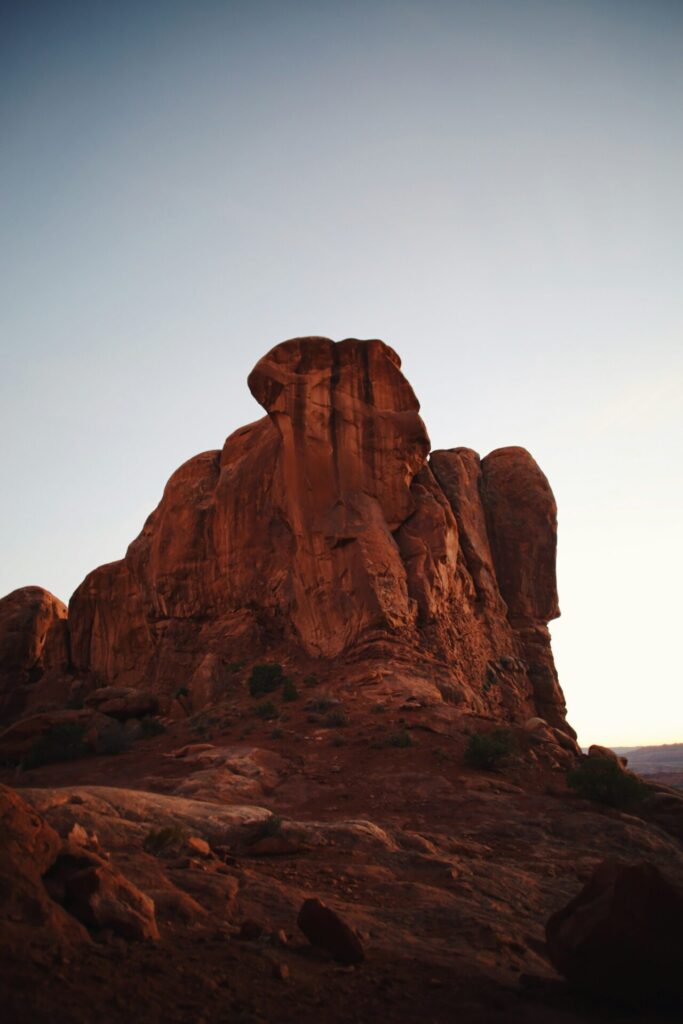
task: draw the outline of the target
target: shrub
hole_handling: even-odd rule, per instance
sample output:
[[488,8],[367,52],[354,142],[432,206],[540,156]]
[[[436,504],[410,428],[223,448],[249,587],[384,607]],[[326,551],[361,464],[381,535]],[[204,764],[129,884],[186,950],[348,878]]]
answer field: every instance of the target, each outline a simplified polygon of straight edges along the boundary
[[630,809],[638,805],[649,792],[649,787],[636,776],[623,770],[616,762],[605,758],[585,758],[578,767],[567,774],[568,785],[581,796],[587,799],[620,809]]
[[304,678],[304,685],[309,688],[313,688],[317,685],[318,681],[317,677],[315,673],[308,673]]
[[323,720],[323,725],[327,728],[336,728],[345,727],[350,723],[347,714],[341,709],[337,709],[326,714]]
[[157,856],[174,851],[182,847],[187,837],[186,832],[179,826],[172,826],[163,828],[150,830],[146,836],[143,843],[143,848],[147,853]]
[[284,738],[284,731],[281,727],[277,727],[272,730],[270,735],[271,739],[278,740]]
[[414,742],[407,729],[406,725],[404,723],[399,730],[386,738],[386,745],[401,748],[411,747]]
[[306,710],[314,712],[326,712],[340,705],[340,701],[326,694],[322,694],[321,696],[307,702],[306,706]]
[[264,720],[271,720],[277,717],[277,708],[273,701],[269,700],[259,705],[255,708],[255,714],[260,718]]
[[283,681],[282,668],[280,664],[276,663],[267,663],[253,666],[249,680],[249,692],[252,697],[258,697],[272,692],[280,686]]
[[513,735],[508,729],[498,728],[486,733],[474,733],[470,736],[465,753],[465,763],[471,767],[492,771],[498,770],[515,751],[516,746]]
[[299,694],[297,688],[292,679],[286,677],[284,680],[282,692],[282,700],[289,702],[298,700]]
[[24,767],[33,768],[41,765],[80,758],[91,752],[91,748],[84,738],[86,728],[81,723],[56,723],[49,732],[38,740],[28,752],[24,759]]
[[282,825],[282,819],[277,815],[271,813],[268,818],[256,826],[255,830],[251,836],[249,842],[254,843],[263,839],[272,837],[278,834]]
[[166,731],[166,726],[157,718],[153,716],[146,716],[142,718],[140,723],[143,737],[150,737],[165,733]]

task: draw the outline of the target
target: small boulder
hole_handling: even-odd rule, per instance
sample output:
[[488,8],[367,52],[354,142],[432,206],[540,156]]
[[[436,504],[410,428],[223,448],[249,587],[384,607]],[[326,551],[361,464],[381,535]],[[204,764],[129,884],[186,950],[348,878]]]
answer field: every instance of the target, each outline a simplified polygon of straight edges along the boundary
[[134,940],[159,939],[153,900],[141,891],[109,862],[92,852],[68,843],[44,878],[46,887],[51,896],[87,928],[99,931],[109,930],[125,939]]
[[148,691],[122,687],[109,686],[96,689],[85,698],[85,706],[94,708],[104,714],[123,722],[133,718],[137,719],[150,715],[155,715],[159,709],[158,697]]
[[628,762],[626,758],[618,755],[610,748],[595,744],[589,746],[588,757],[611,761],[623,768],[627,767]]
[[607,861],[599,865],[587,885],[567,906],[550,917],[546,926],[547,947],[552,963],[573,985],[597,994],[623,1000],[634,999],[652,1001],[683,998],[683,977],[680,966],[683,961],[683,892],[664,877],[656,866],[646,861],[631,865],[615,861]]
[[348,965],[364,962],[365,956],[361,943],[355,932],[341,918],[337,913],[316,898],[311,898],[304,901],[297,919],[298,926],[312,945],[327,950],[338,962]]

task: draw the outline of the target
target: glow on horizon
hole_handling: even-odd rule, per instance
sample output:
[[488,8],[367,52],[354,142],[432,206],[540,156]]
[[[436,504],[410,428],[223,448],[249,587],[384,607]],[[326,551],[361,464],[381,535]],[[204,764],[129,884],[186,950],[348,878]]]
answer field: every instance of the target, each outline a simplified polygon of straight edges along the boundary
[[0,278],[2,476],[0,593],[37,583],[66,599],[89,570],[124,554],[175,468],[194,453],[221,445],[226,434],[261,414],[245,387],[247,374],[261,354],[283,338],[306,334],[384,338],[400,353],[435,447],[467,445],[482,453],[511,443],[528,447],[551,481],[559,506],[558,577],[562,617],[550,626],[560,677],[580,742],[631,745],[683,741],[683,671],[677,643],[683,572],[683,315],[679,298],[683,267],[683,124],[679,109],[683,83],[683,7],[660,0],[555,4],[545,0],[306,2],[160,0],[143,4],[9,4],[0,41],[2,271]]

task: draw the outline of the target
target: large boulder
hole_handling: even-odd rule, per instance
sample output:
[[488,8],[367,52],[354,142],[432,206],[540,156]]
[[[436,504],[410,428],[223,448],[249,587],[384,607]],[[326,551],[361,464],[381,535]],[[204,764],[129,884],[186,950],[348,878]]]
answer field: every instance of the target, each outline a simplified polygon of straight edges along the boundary
[[84,702],[87,707],[91,707],[103,714],[122,722],[132,718],[140,718],[158,713],[159,703],[157,696],[147,691],[133,688],[108,686],[98,689],[88,694]]
[[297,921],[299,927],[312,945],[326,950],[339,962],[347,965],[358,964],[364,961],[365,956],[361,942],[353,929],[333,910],[317,898],[309,898],[302,904]]
[[48,684],[52,684],[63,676],[69,664],[67,624],[67,608],[57,597],[40,587],[28,586],[14,591],[0,599],[0,721],[4,721],[22,711],[37,685],[44,693]]
[[664,877],[655,865],[645,862],[630,865],[609,860],[600,865],[582,891],[566,906],[548,919],[546,930],[547,947],[553,964],[572,984],[597,994],[627,1001],[634,998],[649,1001],[683,999],[683,977],[680,972],[683,961],[683,892]]
[[93,709],[87,709],[41,712],[19,720],[0,733],[0,764],[19,765],[34,767],[41,764],[73,759],[95,753],[99,754],[116,753],[125,747],[126,741],[121,724],[116,720]]
[[5,786],[0,786],[0,961],[9,956],[21,956],[29,945],[43,945],[63,950],[88,939],[87,933],[78,922],[50,898],[43,882],[43,876],[56,860],[62,843],[58,834],[17,792]]

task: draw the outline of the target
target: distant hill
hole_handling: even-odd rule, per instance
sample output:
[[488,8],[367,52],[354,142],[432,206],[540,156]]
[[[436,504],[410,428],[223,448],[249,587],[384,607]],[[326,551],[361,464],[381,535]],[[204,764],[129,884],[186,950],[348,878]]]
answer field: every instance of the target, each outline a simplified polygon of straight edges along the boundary
[[617,747],[613,748],[617,753],[627,758],[629,767],[640,774],[644,775],[674,772],[683,772],[683,742],[663,745],[635,747]]

